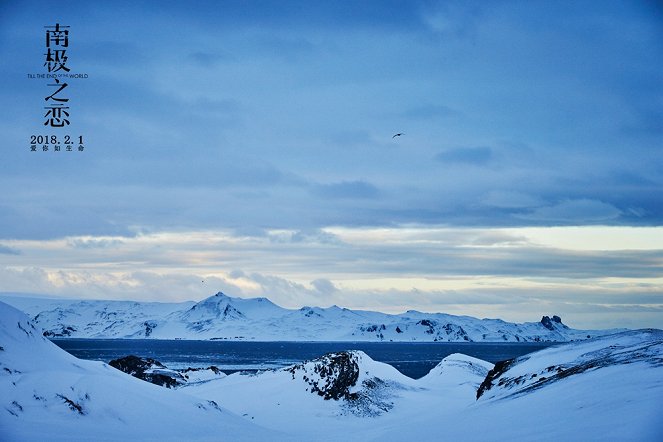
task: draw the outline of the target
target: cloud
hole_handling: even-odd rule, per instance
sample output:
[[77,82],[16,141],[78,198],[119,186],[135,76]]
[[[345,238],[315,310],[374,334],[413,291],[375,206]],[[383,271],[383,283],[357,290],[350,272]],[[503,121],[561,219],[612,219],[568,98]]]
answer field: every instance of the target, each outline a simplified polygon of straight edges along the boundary
[[307,230],[299,230],[291,231],[285,230],[268,232],[269,240],[275,243],[306,243],[310,244],[314,243],[323,244],[340,244],[339,238],[335,235],[327,231],[316,229],[311,229]]
[[528,213],[516,215],[524,219],[539,221],[543,221],[551,224],[562,223],[569,223],[579,225],[590,223],[605,222],[615,220],[622,214],[622,211],[610,204],[605,203],[601,201],[588,199],[578,199],[574,200],[566,200],[554,205],[538,208]]
[[445,163],[454,163],[467,164],[482,165],[487,163],[492,160],[494,155],[492,149],[488,147],[473,147],[471,148],[458,148],[446,150],[439,153],[435,156],[435,160]]
[[0,254],[11,255],[18,255],[22,252],[14,248],[10,247],[0,244]]
[[313,190],[314,194],[327,199],[374,199],[378,197],[380,193],[379,189],[372,184],[361,180],[354,181],[346,181],[330,184],[321,184],[314,186]]
[[254,272],[245,276],[245,279],[257,285],[248,292],[252,296],[262,296],[266,297],[280,305],[292,308],[298,308],[304,305],[310,305],[318,298],[320,294],[317,290],[308,288],[303,284],[278,276]]
[[116,247],[124,244],[124,241],[117,239],[110,239],[104,238],[100,239],[86,238],[73,238],[68,241],[68,243],[71,247],[76,248],[82,249],[103,248]]
[[[581,233],[569,228],[505,229],[474,229],[409,227],[364,229],[336,228],[328,232],[268,232],[267,236],[234,236],[228,232],[181,232],[145,234],[132,238],[123,238],[121,247],[93,247],[105,244],[102,238],[88,238],[83,247],[71,248],[70,241],[19,241],[17,246],[27,252],[17,256],[7,256],[0,268],[0,291],[54,294],[84,298],[174,301],[199,300],[220,290],[232,296],[249,297],[264,296],[285,307],[298,308],[304,305],[328,306],[334,304],[355,308],[397,312],[412,309],[505,318],[511,320],[536,320],[543,314],[574,314],[575,325],[592,322],[591,305],[618,323],[618,312],[630,308],[642,326],[661,323],[660,301],[663,290],[660,280],[662,251],[659,243],[649,243],[644,250],[624,250],[618,245],[612,250],[595,250],[591,247],[571,250],[563,247],[564,241],[545,246],[536,243],[535,238],[591,234],[598,228],[584,227]],[[628,246],[628,235],[640,237],[657,236],[655,227],[644,231],[614,227],[606,235],[618,237]],[[141,271],[134,271],[137,262],[141,263]],[[583,314],[580,304],[590,306]]]
[[315,289],[318,292],[322,295],[329,295],[333,293],[338,291],[338,289],[330,280],[326,279],[317,279],[313,281],[312,280],[311,284]]
[[539,198],[523,192],[511,191],[491,191],[485,195],[481,201],[482,204],[491,207],[507,209],[519,209],[537,207],[543,205],[543,201]]

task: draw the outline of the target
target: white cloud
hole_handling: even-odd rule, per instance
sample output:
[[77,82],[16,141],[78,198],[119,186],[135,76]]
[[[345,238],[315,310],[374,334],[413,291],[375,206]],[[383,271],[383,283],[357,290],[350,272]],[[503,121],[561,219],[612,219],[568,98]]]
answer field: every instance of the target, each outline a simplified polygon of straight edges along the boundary
[[[663,292],[660,261],[663,255],[662,228],[592,227],[480,229],[410,226],[388,228],[329,228],[318,231],[270,231],[263,235],[236,235],[232,230],[163,232],[126,237],[72,237],[61,240],[39,241],[8,241],[6,246],[22,250],[20,255],[0,254],[0,291],[52,294],[85,298],[153,300],[199,300],[218,291],[241,297],[264,296],[285,307],[296,308],[306,305],[337,305],[394,312],[411,309],[489,316],[504,316],[513,320],[532,320],[532,312],[551,313],[545,303],[551,302],[556,306],[552,313],[564,311],[564,303],[585,304],[598,306],[631,304],[642,308],[661,304],[657,299]],[[98,246],[112,243],[112,247],[71,247],[81,242]]]

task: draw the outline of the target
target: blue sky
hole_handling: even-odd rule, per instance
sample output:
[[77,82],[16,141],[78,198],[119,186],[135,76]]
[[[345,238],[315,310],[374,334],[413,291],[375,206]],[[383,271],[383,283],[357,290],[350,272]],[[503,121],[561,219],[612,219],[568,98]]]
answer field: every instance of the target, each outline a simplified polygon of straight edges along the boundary
[[[520,320],[536,320],[542,314],[559,314],[573,326],[663,326],[663,196],[663,73],[656,62],[663,54],[663,12],[657,2],[445,2],[425,1],[299,2],[288,1],[144,2],[3,2],[0,7],[1,96],[6,109],[0,124],[4,147],[0,171],[0,291],[118,299],[200,299],[221,288],[237,296],[266,296],[286,306],[339,304],[392,312],[411,308]],[[45,81],[26,78],[28,73],[43,72],[44,26],[57,22],[71,26],[68,66],[90,78],[70,81],[71,127],[47,131],[85,136],[86,152],[28,152],[29,135],[41,133]]]

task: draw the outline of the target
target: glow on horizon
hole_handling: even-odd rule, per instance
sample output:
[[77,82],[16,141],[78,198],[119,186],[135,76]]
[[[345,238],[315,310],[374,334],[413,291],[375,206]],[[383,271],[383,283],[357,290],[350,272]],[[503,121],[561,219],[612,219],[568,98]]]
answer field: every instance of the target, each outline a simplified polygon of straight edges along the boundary
[[529,227],[501,229],[506,232],[524,236],[534,243],[544,246],[570,250],[604,251],[629,250],[663,250],[663,227],[601,226],[573,226],[571,227]]

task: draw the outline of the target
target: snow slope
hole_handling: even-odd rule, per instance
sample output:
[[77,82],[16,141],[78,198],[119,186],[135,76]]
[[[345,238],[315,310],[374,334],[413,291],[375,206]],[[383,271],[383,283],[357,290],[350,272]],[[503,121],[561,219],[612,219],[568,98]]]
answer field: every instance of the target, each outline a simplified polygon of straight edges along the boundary
[[487,441],[497,440],[538,441],[663,441],[663,421],[659,416],[663,397],[663,330],[630,331],[588,340],[565,343],[503,363],[492,364],[460,354],[449,355],[427,375],[417,380],[408,378],[389,365],[374,361],[361,351],[332,353],[288,368],[249,375],[237,373],[225,377],[201,378],[172,390],[133,378],[102,363],[76,359],[49,342],[25,315],[0,302],[0,441],[193,441],[392,441],[437,440]]
[[[509,440],[526,441],[663,441],[663,421],[660,417],[660,407],[663,402],[663,332],[658,329],[621,333],[588,341],[563,344],[497,366],[463,355],[456,354],[448,356],[426,376],[418,380],[406,378],[389,366],[372,360],[361,352],[336,353],[289,368],[252,375],[233,374],[222,379],[182,388],[201,398],[211,399],[262,426],[295,435],[303,440],[338,441],[373,441],[452,440],[475,441]],[[477,400],[480,385],[484,385],[483,395]],[[554,373],[542,381],[542,373]],[[487,390],[485,383],[493,383]]]
[[103,363],[80,360],[63,351],[43,337],[41,331],[21,312],[0,302],[0,441],[107,441],[124,440],[147,441],[151,440],[168,441],[196,440],[222,441],[287,440],[285,436],[266,430],[231,413],[209,400],[195,398],[185,393],[156,386],[127,375]]
[[31,315],[36,323],[44,329],[48,337],[107,338],[208,339],[275,341],[392,341],[492,342],[567,341],[612,333],[616,330],[587,331],[570,329],[556,316],[544,316],[541,321],[520,324],[510,323],[497,319],[478,319],[470,317],[412,311],[396,315],[368,311],[352,310],[333,306],[328,308],[306,307],[296,310],[281,308],[265,298],[244,299],[230,297],[220,292],[197,303],[143,303],[124,301],[63,301],[28,299],[16,297],[1,298]]

